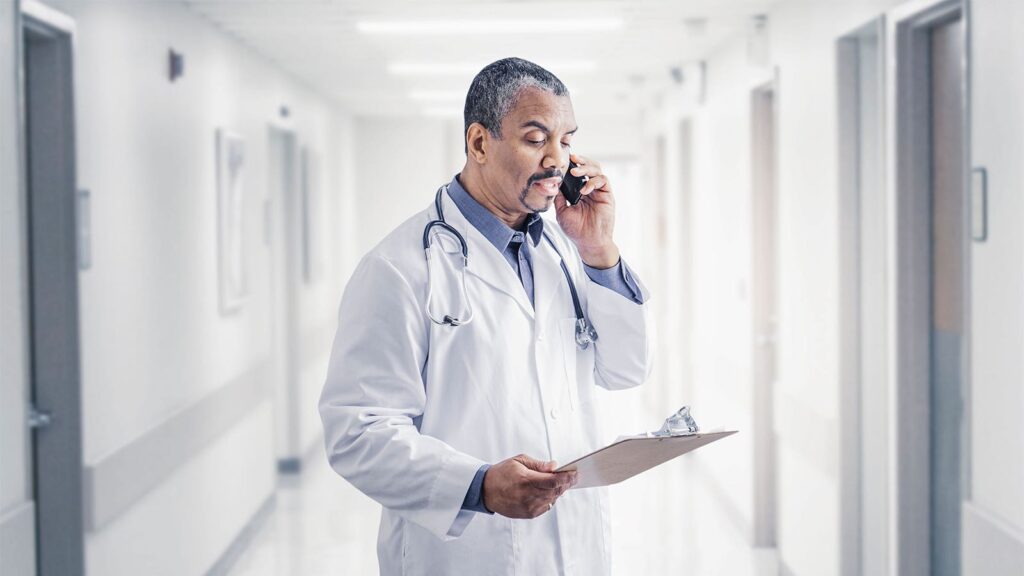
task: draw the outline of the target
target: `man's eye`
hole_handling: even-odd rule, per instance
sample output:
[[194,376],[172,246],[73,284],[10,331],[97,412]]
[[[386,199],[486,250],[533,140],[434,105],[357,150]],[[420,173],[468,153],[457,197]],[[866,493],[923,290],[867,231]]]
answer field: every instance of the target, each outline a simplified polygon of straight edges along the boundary
[[528,140],[529,143],[536,145],[544,144],[547,141],[543,140],[538,140],[540,141],[534,140]]
[[572,145],[571,144],[566,142],[563,142],[562,145],[563,147],[568,148]]

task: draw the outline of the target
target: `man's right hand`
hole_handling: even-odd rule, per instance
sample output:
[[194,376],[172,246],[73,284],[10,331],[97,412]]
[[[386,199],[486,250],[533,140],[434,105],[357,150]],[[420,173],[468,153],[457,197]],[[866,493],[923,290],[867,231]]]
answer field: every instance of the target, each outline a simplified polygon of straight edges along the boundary
[[555,473],[556,462],[542,462],[521,454],[491,466],[485,474],[483,489],[483,503],[488,510],[511,518],[535,518],[550,510],[557,498],[578,481],[576,471]]

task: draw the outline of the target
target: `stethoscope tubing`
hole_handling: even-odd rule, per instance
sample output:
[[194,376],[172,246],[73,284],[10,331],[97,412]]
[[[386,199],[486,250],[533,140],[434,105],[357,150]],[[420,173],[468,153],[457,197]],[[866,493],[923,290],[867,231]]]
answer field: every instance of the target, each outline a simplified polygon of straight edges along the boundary
[[[569,288],[576,318],[576,340],[581,349],[586,349],[590,343],[598,339],[597,333],[585,318],[584,313],[575,284],[563,256],[547,232],[543,232],[544,238],[559,257],[561,267]],[[453,235],[459,243],[463,258],[463,265],[468,267],[468,245],[461,233],[445,221],[442,202],[442,194],[447,193],[448,185],[443,185],[438,190],[435,196],[435,209],[438,215],[437,219],[429,221],[424,228],[422,243],[427,260],[430,260],[431,232],[435,226],[439,226]],[[473,314],[465,284],[465,273],[463,269],[462,282],[462,288],[469,312],[467,318],[461,319],[446,315],[440,320],[436,319],[429,310],[432,297],[432,285],[428,264],[428,277],[427,316],[436,324],[457,326],[468,323],[472,318]]]

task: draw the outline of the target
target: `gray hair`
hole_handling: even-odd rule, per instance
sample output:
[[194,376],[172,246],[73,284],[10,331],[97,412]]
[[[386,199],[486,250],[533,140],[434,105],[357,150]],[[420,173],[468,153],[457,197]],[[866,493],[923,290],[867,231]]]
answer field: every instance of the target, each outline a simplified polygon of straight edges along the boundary
[[557,96],[567,95],[568,91],[564,84],[552,73],[538,65],[523,59],[514,57],[499,60],[488,65],[479,72],[472,82],[466,97],[464,112],[464,137],[471,123],[481,123],[495,138],[501,138],[501,122],[514,106],[521,91],[528,87],[535,87],[552,93]]

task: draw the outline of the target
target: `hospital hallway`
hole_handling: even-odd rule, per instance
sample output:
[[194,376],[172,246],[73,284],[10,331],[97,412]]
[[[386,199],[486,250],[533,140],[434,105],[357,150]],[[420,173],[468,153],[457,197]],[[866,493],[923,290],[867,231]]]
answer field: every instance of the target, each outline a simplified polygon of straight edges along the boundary
[[[1021,576],[1024,556],[1024,0],[0,0],[0,576],[301,576],[378,574],[378,531],[400,516],[402,563],[458,532],[450,547],[513,572],[532,560],[586,574],[610,551],[609,575],[782,576]],[[612,184],[620,275],[582,266],[526,239],[504,254],[524,287],[498,287],[504,264],[473,231],[466,261],[446,232],[404,243],[392,231],[433,204],[435,192],[473,161],[466,134],[486,135],[465,113],[510,118],[537,94],[570,105],[577,132],[544,126],[544,139],[488,133],[495,150],[534,150],[496,168],[510,175],[531,156],[588,158]],[[472,471],[493,460],[493,442],[530,437],[533,458],[568,462],[574,449],[656,431],[685,405],[702,433],[737,432],[609,487],[607,504],[591,488],[571,494],[536,520],[512,521],[457,509]],[[510,56],[529,60],[558,77],[570,98],[539,87],[467,101],[472,80],[487,65]],[[488,553],[499,521],[508,537],[510,561]],[[386,240],[416,263],[365,255]],[[403,432],[436,452],[409,451],[394,465]],[[479,314],[466,328],[437,320],[471,308]],[[389,442],[341,452],[372,429]],[[562,296],[545,301],[548,256]],[[542,213],[545,231],[560,234],[552,208]],[[470,220],[465,205],[449,204],[452,221]],[[551,551],[525,560],[520,547]],[[601,335],[589,343],[581,318]]]

